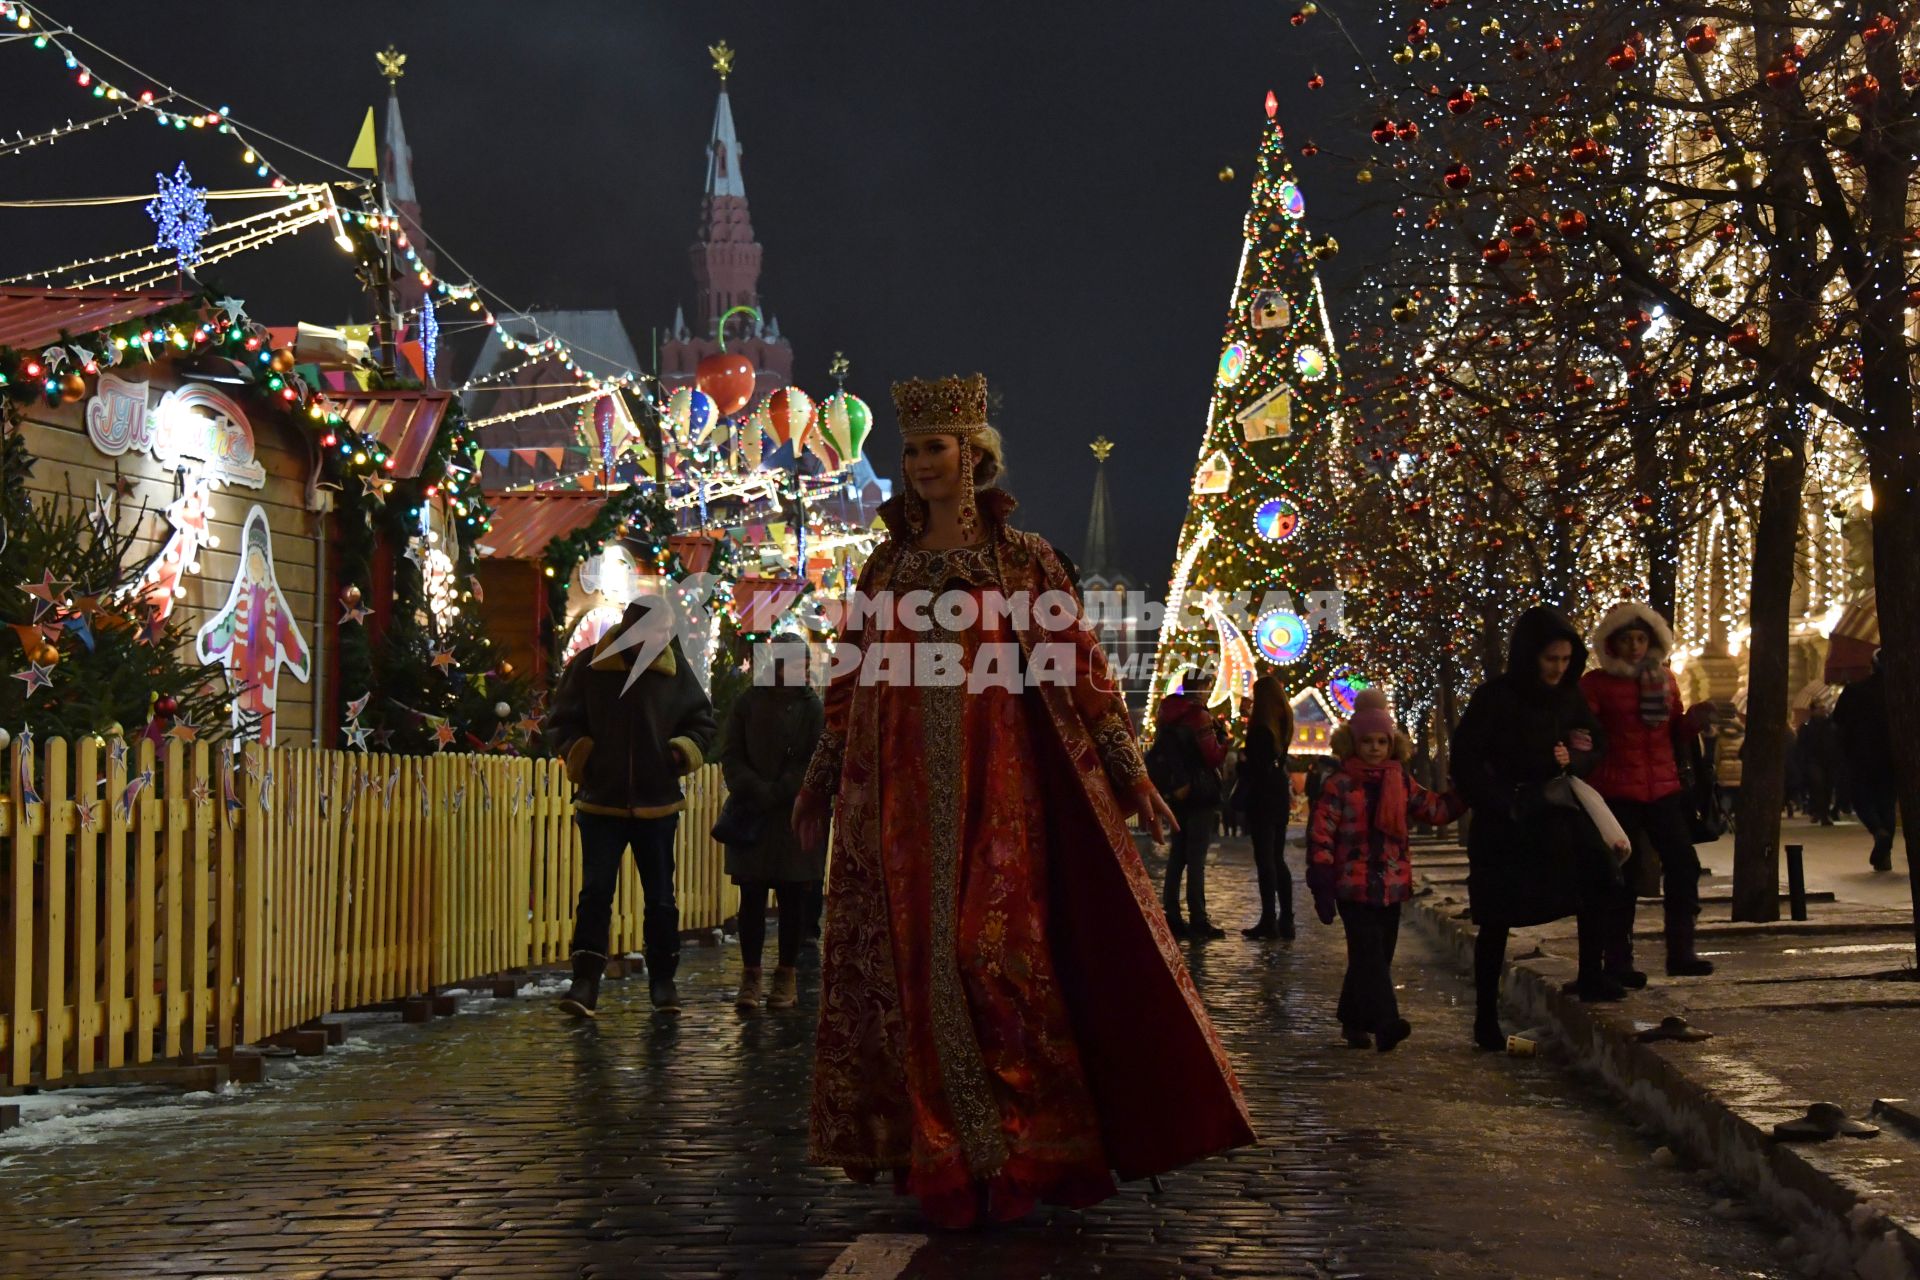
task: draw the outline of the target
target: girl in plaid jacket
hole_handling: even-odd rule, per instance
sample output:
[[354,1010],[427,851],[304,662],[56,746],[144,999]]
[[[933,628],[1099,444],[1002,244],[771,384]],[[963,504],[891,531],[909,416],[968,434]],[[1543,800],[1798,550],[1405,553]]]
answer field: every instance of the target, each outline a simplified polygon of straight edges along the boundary
[[1410,817],[1437,827],[1454,821],[1465,807],[1457,793],[1435,794],[1414,781],[1405,765],[1411,754],[1411,741],[1396,727],[1379,691],[1362,692],[1349,724],[1335,734],[1334,749],[1343,762],[1324,787],[1308,820],[1309,884],[1321,922],[1331,925],[1337,913],[1345,928],[1349,958],[1337,1012],[1349,1046],[1390,1051],[1411,1033],[1411,1025],[1399,1015],[1390,972],[1402,905],[1412,894],[1408,833]]

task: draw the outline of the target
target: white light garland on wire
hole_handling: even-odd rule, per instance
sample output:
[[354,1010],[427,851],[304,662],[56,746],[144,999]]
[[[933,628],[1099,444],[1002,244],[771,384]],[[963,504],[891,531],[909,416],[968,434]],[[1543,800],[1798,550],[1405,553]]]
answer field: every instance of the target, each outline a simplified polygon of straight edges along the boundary
[[[0,284],[53,283],[56,278],[136,257],[170,257],[169,251],[149,242],[136,248],[69,263],[59,267],[17,275],[0,280]],[[308,202],[276,206],[270,209],[215,226],[206,233],[209,238],[273,220],[301,216],[317,207],[310,198]],[[140,263],[117,275],[100,276],[74,285],[107,282],[153,269],[154,263]],[[269,194],[279,196],[281,192],[254,191],[209,193],[208,198],[239,198]],[[318,187],[302,188],[309,195],[322,189]],[[145,200],[152,197],[127,198]]]

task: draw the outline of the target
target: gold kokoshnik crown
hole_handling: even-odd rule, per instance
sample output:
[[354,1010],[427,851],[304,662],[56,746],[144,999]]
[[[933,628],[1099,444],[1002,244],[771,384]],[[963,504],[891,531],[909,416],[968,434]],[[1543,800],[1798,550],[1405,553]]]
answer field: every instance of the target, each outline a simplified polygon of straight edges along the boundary
[[983,374],[952,376],[932,381],[912,379],[892,384],[892,394],[901,431],[904,436],[971,432],[987,426],[987,383]]

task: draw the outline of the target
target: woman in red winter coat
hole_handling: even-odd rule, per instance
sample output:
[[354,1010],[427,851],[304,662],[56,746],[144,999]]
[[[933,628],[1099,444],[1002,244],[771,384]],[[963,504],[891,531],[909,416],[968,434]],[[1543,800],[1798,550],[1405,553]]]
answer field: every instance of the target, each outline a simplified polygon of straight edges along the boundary
[[[1667,967],[1669,976],[1710,975],[1714,965],[1696,956],[1694,944],[1701,867],[1691,839],[1688,807],[1679,771],[1676,736],[1700,731],[1709,709],[1704,703],[1684,714],[1677,680],[1666,663],[1673,646],[1671,631],[1658,613],[1642,603],[1626,602],[1612,608],[1595,628],[1590,645],[1599,665],[1581,678],[1580,689],[1607,736],[1608,752],[1586,780],[1600,792],[1638,850],[1648,844],[1662,859]],[[1632,943],[1637,866],[1630,864],[1609,924],[1606,960],[1609,977],[1628,987],[1643,987],[1647,978],[1633,967]]]

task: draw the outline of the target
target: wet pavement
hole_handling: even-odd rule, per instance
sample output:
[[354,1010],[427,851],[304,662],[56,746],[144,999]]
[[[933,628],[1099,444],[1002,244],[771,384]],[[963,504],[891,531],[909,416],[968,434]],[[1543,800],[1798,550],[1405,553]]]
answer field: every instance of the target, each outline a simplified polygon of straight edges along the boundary
[[[688,1008],[677,1026],[647,1019],[644,982],[609,983],[599,1023],[573,1026],[540,998],[474,1004],[482,1011],[428,1025],[358,1031],[317,1066],[275,1064],[268,1084],[221,1097],[173,1099],[0,1134],[0,1277],[301,1275],[315,1277],[1009,1277],[1770,1277],[1796,1275],[1773,1251],[1774,1231],[1702,1176],[1679,1169],[1596,1090],[1547,1060],[1481,1056],[1469,1048],[1470,993],[1427,937],[1409,926],[1395,967],[1415,1036],[1392,1055],[1345,1049],[1331,1015],[1343,961],[1340,933],[1306,918],[1292,946],[1227,939],[1192,948],[1195,975],[1240,1069],[1263,1145],[1168,1176],[1158,1195],[1138,1186],[1087,1212],[1045,1212],[1014,1228],[952,1234],[929,1231],[905,1201],[803,1164],[813,972],[805,969],[799,1011],[742,1017],[729,1004],[739,962],[732,949],[690,949],[681,975]],[[1251,875],[1244,847],[1229,843],[1210,883],[1220,924],[1245,924]]]

